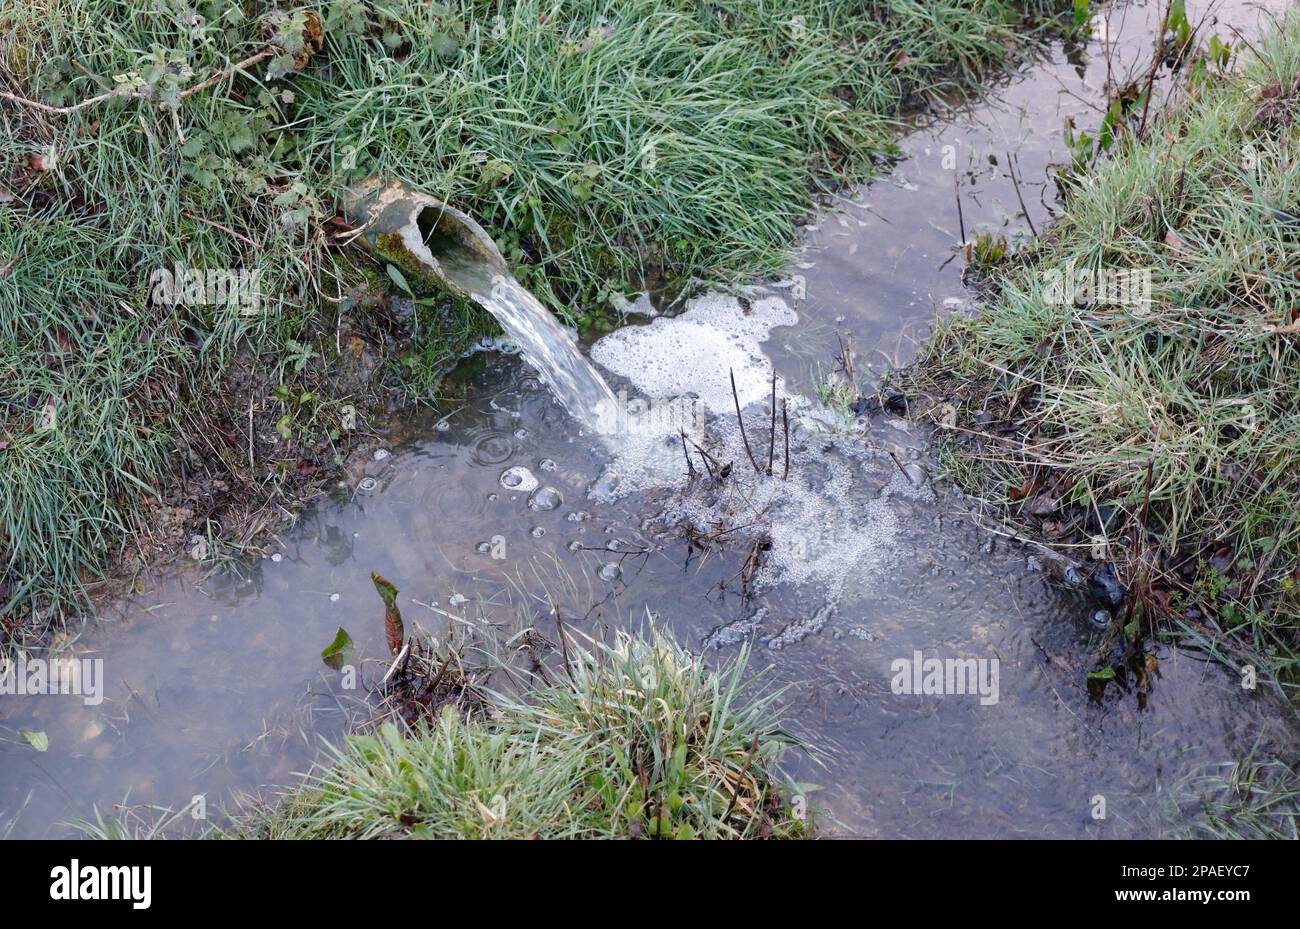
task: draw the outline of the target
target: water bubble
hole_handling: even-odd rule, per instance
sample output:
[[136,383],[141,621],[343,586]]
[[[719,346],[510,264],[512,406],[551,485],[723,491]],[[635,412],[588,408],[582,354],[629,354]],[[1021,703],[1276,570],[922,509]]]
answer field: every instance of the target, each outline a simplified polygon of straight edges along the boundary
[[329,594],[329,600],[332,602],[337,602],[340,598],[340,594],[336,592]]
[[445,432],[449,430],[450,426],[448,420],[441,420],[434,426],[434,430],[438,432]]
[[1091,617],[1091,624],[1098,629],[1107,629],[1110,625],[1112,618],[1110,613],[1105,610],[1097,610]]
[[530,493],[538,487],[538,481],[529,469],[521,466],[514,466],[503,471],[500,477],[500,485],[507,489]]
[[477,552],[480,554],[490,554],[492,546],[490,542],[486,541],[481,541],[476,547]]
[[487,494],[487,498],[488,502],[494,502],[499,499],[498,495],[495,492]]
[[557,464],[553,459],[545,458],[540,461],[538,466],[540,471],[552,472],[557,469]]
[[598,572],[599,577],[603,580],[612,582],[618,580],[621,575],[621,567],[616,563],[610,562],[602,565]]
[[576,540],[568,542],[567,549],[571,552],[575,552],[580,551],[583,547],[580,541]]
[[617,539],[612,539],[606,543],[606,549],[612,552],[618,551],[621,542]]
[[449,599],[449,605],[454,607],[462,605],[468,601],[468,598],[458,593],[454,593]]
[[550,486],[544,486],[534,491],[530,496],[527,504],[529,509],[535,511],[547,511],[557,509],[563,502],[563,497],[559,490]]
[[528,437],[528,433],[526,429],[521,428],[515,430],[513,434],[515,438],[520,440],[524,439]]
[[282,554],[277,552],[271,555],[269,559],[273,562],[278,563],[282,560]]
[[586,521],[589,517],[589,513],[585,511],[580,510],[571,512],[566,515],[566,521],[577,523]]
[[542,538],[546,533],[545,528],[538,526],[530,529],[530,535],[534,538]]
[[373,477],[368,476],[361,479],[358,483],[357,488],[357,492],[363,494],[370,494],[375,492],[379,488],[379,483],[377,479]]
[[387,449],[382,448],[374,450],[373,457],[374,461],[382,461],[390,457],[390,453]]

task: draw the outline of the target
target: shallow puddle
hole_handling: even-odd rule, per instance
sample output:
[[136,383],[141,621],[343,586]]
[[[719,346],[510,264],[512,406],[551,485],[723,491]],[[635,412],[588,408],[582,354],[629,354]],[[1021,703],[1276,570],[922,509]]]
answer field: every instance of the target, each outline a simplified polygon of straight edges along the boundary
[[[828,505],[847,520],[779,527],[803,564],[835,565],[837,576],[796,567],[757,586],[743,584],[747,545],[706,554],[663,526],[685,473],[622,493],[604,492],[611,455],[596,437],[582,433],[518,357],[487,352],[467,359],[454,377],[469,399],[446,418],[417,412],[400,420],[353,465],[334,499],[316,504],[265,559],[205,578],[196,566],[137,581],[136,593],[100,604],[104,620],[76,645],[75,656],[104,659],[104,701],[89,707],[76,697],[0,698],[0,836],[67,835],[70,821],[122,803],[180,809],[202,794],[212,817],[239,792],[287,782],[369,709],[319,657],[341,626],[355,639],[363,681],[373,683],[384,674],[382,614],[369,574],[376,570],[398,585],[406,619],[440,635],[449,622],[553,631],[552,603],[575,631],[642,624],[651,612],[692,648],[723,658],[751,639],[755,668],[771,664],[773,681],[787,684],[787,718],[822,754],[791,759],[790,775],[819,789],[808,802],[827,809],[827,833],[884,837],[1155,836],[1183,827],[1184,779],[1249,754],[1292,750],[1297,732],[1286,709],[1199,654],[1162,646],[1147,706],[1113,686],[1100,704],[1088,698],[1096,606],[1052,586],[1026,548],[974,525],[961,500],[928,480],[923,434],[886,415],[862,424],[865,435],[851,442],[818,439],[803,411],[793,431],[800,462],[790,479],[803,489],[826,483]],[[906,361],[935,316],[963,303],[955,188],[961,192],[965,229],[1014,233],[1025,225],[1006,165],[1011,151],[1030,218],[1041,231],[1054,198],[1046,166],[1065,157],[1059,131],[1066,113],[1091,129],[1107,66],[1095,41],[1086,62],[1059,49],[987,96],[902,139],[906,156],[888,177],[856,192],[808,232],[809,247],[785,285],[774,290],[800,317],[753,344],[775,364],[790,397],[809,397],[845,339],[872,371]],[[997,660],[996,693],[937,696],[893,693],[894,662],[923,658]],[[1111,12],[1117,72],[1147,59],[1155,3]],[[1247,30],[1257,19],[1243,4],[1229,4],[1219,16]],[[684,339],[680,357],[657,359],[669,369],[686,370],[693,339]],[[751,413],[756,445],[768,450],[767,419]],[[45,732],[49,751],[35,752],[19,731]],[[824,476],[808,463],[814,451],[826,457]],[[1105,797],[1106,818],[1094,818],[1097,797]]]

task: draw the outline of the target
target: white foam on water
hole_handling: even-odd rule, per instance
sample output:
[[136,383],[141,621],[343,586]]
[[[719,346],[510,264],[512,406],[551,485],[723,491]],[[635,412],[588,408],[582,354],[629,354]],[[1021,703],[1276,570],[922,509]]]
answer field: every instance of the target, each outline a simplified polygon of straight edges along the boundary
[[649,398],[671,398],[694,394],[715,414],[735,413],[729,372],[734,373],[741,406],[766,398],[770,392],[771,364],[760,348],[775,327],[795,325],[799,318],[786,302],[774,296],[751,301],[747,309],[739,297],[727,294],[707,294],[689,301],[684,312],[676,317],[658,317],[647,325],[624,327],[600,339],[592,348],[591,357],[605,368],[628,379]]
[[[818,593],[823,604],[792,620],[767,642],[775,649],[822,630],[849,583],[858,591],[868,587],[894,565],[900,522],[892,501],[898,497],[924,498],[932,491],[909,480],[886,454],[865,450],[857,440],[840,441],[814,435],[820,417],[814,404],[777,386],[777,408],[788,404],[793,435],[788,479],[784,479],[784,432],[778,415],[773,452],[771,407],[772,365],[761,347],[776,327],[796,324],[798,315],[778,296],[744,301],[729,294],[711,294],[690,301],[682,315],[618,330],[594,344],[591,356],[608,370],[623,377],[653,403],[693,394],[713,416],[706,428],[684,422],[668,428],[652,417],[642,422],[632,417],[616,437],[614,458],[588,492],[598,502],[609,502],[634,492],[677,489],[658,521],[667,526],[688,526],[705,536],[726,528],[753,527],[732,540],[765,535],[770,543],[750,584],[755,591],[783,585]],[[679,426],[721,466],[730,463],[733,475],[724,481],[688,488],[689,474]],[[736,421],[730,374],[734,373],[750,451]],[[705,475],[704,458],[690,445],[695,472]],[[773,473],[766,475],[770,453]]]

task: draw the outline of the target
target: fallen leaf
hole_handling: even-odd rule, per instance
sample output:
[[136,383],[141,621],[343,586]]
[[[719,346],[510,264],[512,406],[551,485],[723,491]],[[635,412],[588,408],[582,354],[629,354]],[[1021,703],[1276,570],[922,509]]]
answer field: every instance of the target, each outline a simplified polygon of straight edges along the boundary
[[46,752],[48,748],[48,738],[45,732],[41,731],[33,731],[24,729],[19,732],[29,744],[38,752]]
[[335,638],[331,643],[321,654],[322,659],[328,666],[336,668],[341,665],[343,653],[352,648],[353,642],[346,630],[342,627],[338,627]]
[[1048,516],[1056,512],[1059,508],[1059,499],[1048,494],[1044,494],[1035,498],[1028,506],[1028,512],[1032,515],[1042,517]]
[[498,817],[494,814],[492,810],[475,797],[475,803],[479,812],[489,827],[493,825],[498,821]]
[[1036,492],[1041,485],[1041,480],[1036,477],[1031,477],[1024,482],[1019,488],[1012,489],[1009,493],[1009,498],[1013,501],[1018,501],[1023,499]]
[[1164,240],[1164,243],[1176,254],[1185,256],[1189,256],[1193,254],[1193,249],[1188,243],[1171,228],[1167,230]]

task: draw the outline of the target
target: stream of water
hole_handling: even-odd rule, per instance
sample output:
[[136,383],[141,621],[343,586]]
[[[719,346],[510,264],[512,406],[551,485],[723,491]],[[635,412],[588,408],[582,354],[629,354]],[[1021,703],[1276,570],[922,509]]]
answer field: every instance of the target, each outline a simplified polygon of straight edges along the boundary
[[[1088,51],[1058,47],[984,96],[915,128],[900,141],[906,155],[887,177],[850,193],[813,228],[789,281],[739,294],[709,294],[626,326],[588,348],[609,379],[586,380],[582,354],[571,394],[549,374],[566,366],[539,357],[518,328],[525,353],[474,353],[452,375],[467,401],[448,416],[413,410],[357,455],[333,498],[314,505],[261,561],[209,576],[190,566],[137,580],[133,592],[100,603],[102,620],[78,640],[75,656],[104,659],[105,699],[93,707],[74,697],[0,698],[0,837],[72,834],[69,822],[121,803],[179,810],[201,794],[212,817],[239,792],[289,783],[356,719],[361,701],[319,657],[341,625],[355,639],[366,681],[382,676],[386,650],[371,570],[395,582],[408,623],[543,624],[553,602],[576,631],[641,624],[648,612],[713,661],[752,640],[756,664],[787,685],[786,719],[825,755],[791,759],[790,776],[817,786],[828,834],[893,837],[1146,837],[1177,833],[1194,813],[1187,779],[1249,755],[1293,757],[1297,730],[1289,711],[1265,691],[1243,692],[1235,676],[1199,653],[1158,646],[1156,680],[1144,704],[1115,687],[1095,702],[1085,686],[1097,635],[1091,603],[1054,587],[1026,549],[974,524],[963,501],[934,481],[924,433],[887,414],[839,425],[809,397],[849,336],[867,369],[904,363],[938,312],[963,312],[953,164],[961,185],[967,229],[1028,234],[1004,156],[1015,152],[1029,218],[1041,231],[1054,201],[1047,165],[1066,158],[1058,131],[1069,113],[1084,127],[1097,123],[1108,48],[1116,71],[1148,60],[1156,4],[1116,6]],[[745,476],[718,492],[692,495],[677,430],[683,408],[641,430],[636,416],[602,439],[601,410],[625,407],[618,393],[667,401],[691,393],[690,420],[702,445]],[[894,664],[915,656],[998,661],[997,701],[893,693]],[[683,539],[683,523],[705,536],[722,524],[740,541],[747,516],[766,519],[773,549],[747,585],[745,544],[718,549]],[[773,367],[777,403],[791,418],[789,465],[771,416]],[[1257,18],[1245,4],[1228,4],[1220,14],[1248,34]],[[507,286],[495,296],[529,318],[527,299]],[[35,752],[19,731],[45,732],[49,751]],[[735,427],[734,402],[745,407],[746,437]],[[1096,796],[1105,797],[1107,817],[1094,818]],[[831,425],[852,426],[853,436],[828,434]]]

